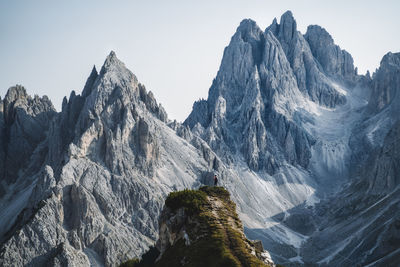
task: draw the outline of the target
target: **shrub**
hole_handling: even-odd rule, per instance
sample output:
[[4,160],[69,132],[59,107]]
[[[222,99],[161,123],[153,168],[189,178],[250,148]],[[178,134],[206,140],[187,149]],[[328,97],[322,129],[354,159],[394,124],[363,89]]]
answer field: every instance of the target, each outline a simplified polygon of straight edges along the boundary
[[165,205],[174,211],[178,209],[183,207],[188,214],[189,215],[197,214],[202,211],[204,207],[207,203],[207,198],[206,193],[196,190],[192,190],[184,189],[186,190],[175,192],[171,192],[168,196],[165,202]]
[[131,259],[121,264],[119,267],[147,267],[154,266],[156,260],[160,253],[156,247],[155,246],[151,246],[148,251],[144,254],[142,255],[142,259],[140,260],[137,258]]
[[218,187],[204,186],[199,189],[199,190],[206,193],[207,195],[217,197],[225,201],[230,200],[230,193],[223,187]]
[[119,267],[138,267],[139,262],[140,262],[138,258],[133,258],[135,259],[131,259],[119,265]]

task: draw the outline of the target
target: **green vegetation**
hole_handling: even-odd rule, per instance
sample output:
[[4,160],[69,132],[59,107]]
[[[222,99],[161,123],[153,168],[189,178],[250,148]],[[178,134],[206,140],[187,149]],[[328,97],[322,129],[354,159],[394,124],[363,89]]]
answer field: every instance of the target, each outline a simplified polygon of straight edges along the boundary
[[[166,249],[159,261],[142,265],[141,262],[135,262],[134,265],[122,265],[125,266],[136,266],[134,267],[151,266],[159,267],[166,266],[205,266],[209,267],[232,266],[266,266],[263,262],[251,253],[252,242],[246,239],[242,231],[242,225],[237,215],[235,203],[231,201],[229,192],[222,187],[210,187],[206,186],[196,190],[186,190],[170,193],[166,200],[166,206],[174,212],[183,207],[188,217],[185,224],[185,228],[191,243],[188,247],[183,239],[178,239],[174,245]],[[257,254],[262,251],[256,251]]]
[[175,211],[180,208],[184,208],[188,215],[192,215],[201,212],[204,207],[207,203],[207,196],[204,192],[196,190],[192,190],[184,189],[186,190],[175,192],[171,192],[165,201],[165,205],[173,211]]
[[119,267],[139,267],[140,261],[138,258],[133,258],[135,259],[131,259],[121,264]]
[[209,196],[217,197],[227,202],[230,202],[235,205],[234,203],[230,201],[230,193],[223,187],[218,187],[204,186],[199,189],[202,192],[204,192]]
[[154,263],[157,258],[159,255],[159,251],[153,246],[149,248],[149,251],[148,251],[143,255],[141,260],[140,260],[137,258],[132,259],[125,262],[120,265],[120,267],[149,267],[154,266]]

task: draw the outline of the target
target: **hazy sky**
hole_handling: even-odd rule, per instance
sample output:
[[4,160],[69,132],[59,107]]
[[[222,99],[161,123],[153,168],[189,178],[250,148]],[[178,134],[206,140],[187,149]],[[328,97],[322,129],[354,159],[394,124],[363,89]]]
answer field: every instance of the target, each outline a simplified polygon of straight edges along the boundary
[[200,98],[206,98],[212,80],[216,75],[224,49],[242,19],[251,17],[264,30],[275,17],[279,18],[287,10],[292,10],[300,31],[304,34],[308,25],[317,24],[327,29],[337,44],[351,53],[360,73],[365,73],[367,69],[374,71],[378,66],[383,55],[390,51],[400,52],[400,1],[354,1],[300,1],[233,0],[193,1],[189,0],[139,1],[40,1],[0,0],[0,94],[3,98],[8,88],[16,84],[23,84],[30,94],[48,95],[59,111],[63,96],[69,96],[71,89],[80,93],[94,63],[99,70],[110,50],[114,50],[117,55],[148,89],[154,93],[158,101],[162,103],[171,119],[184,120],[191,110],[193,102]]

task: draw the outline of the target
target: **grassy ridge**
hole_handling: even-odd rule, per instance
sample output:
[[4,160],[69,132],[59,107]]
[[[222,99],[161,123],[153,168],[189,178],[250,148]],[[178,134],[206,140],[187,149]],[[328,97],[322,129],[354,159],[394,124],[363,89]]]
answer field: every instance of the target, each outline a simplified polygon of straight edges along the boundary
[[137,262],[132,262],[132,265],[123,265],[124,267],[131,266],[139,267],[155,266],[159,267],[170,266],[205,266],[209,267],[232,266],[266,266],[264,263],[251,253],[249,246],[252,243],[244,237],[242,230],[242,225],[237,215],[235,203],[231,201],[229,192],[222,187],[210,187],[206,186],[196,190],[186,190],[170,193],[166,200],[165,205],[174,212],[183,207],[188,218],[185,224],[185,228],[191,242],[189,246],[185,245],[185,241],[181,238],[172,246],[165,251],[159,261],[151,263]]

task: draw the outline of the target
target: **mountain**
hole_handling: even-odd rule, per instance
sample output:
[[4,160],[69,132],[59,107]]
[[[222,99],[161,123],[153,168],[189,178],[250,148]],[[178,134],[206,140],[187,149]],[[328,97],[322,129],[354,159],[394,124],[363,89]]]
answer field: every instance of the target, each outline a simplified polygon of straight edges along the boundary
[[[166,125],[167,115],[162,107],[129,70],[117,58],[112,51],[98,74],[94,67],[80,96],[72,92],[68,100],[64,99],[61,112],[56,113],[47,97],[31,99],[22,87],[11,88],[2,103],[4,119],[3,123],[4,161],[0,207],[1,243],[0,266],[41,266],[45,265],[112,266],[130,258],[141,255],[158,237],[158,219],[167,193],[173,190],[195,187],[208,168],[208,164],[203,158],[201,152],[176,135],[174,131]],[[7,171],[18,175],[10,176]]]
[[81,94],[72,93],[64,99],[61,112],[56,112],[47,97],[30,97],[22,86],[11,87],[0,106],[0,266],[115,266],[129,259],[142,255],[159,237],[159,217],[162,225],[164,200],[170,192],[212,184],[214,173],[219,177],[219,184],[230,192],[248,239],[261,240],[274,262],[289,266],[351,266],[355,265],[397,266],[399,256],[399,163],[400,53],[389,53],[384,56],[378,70],[372,75],[359,75],[350,54],[336,45],[328,32],[320,26],[310,25],[305,34],[300,33],[292,13],[288,11],[263,31],[250,19],[242,20],[224,53],[220,68],[209,90],[208,97],[194,103],[192,112],[183,123],[169,120],[164,109],[112,51],[99,72],[93,67]]
[[229,168],[234,169],[240,166],[247,193],[255,197],[255,201],[243,200],[232,183],[223,184],[232,192],[232,197],[239,206],[240,216],[244,222],[246,235],[252,239],[260,239],[275,261],[288,266],[300,264],[326,266],[378,265],[383,266],[393,265],[399,252],[398,219],[393,211],[398,205],[399,176],[397,160],[397,134],[399,95],[399,53],[388,53],[382,60],[380,68],[371,76],[358,74],[350,54],[336,45],[328,32],[320,26],[310,25],[304,35],[297,30],[297,23],[289,11],[282,15],[279,24],[276,19],[263,32],[252,20],[243,20],[225,50],[219,71],[209,91],[208,98],[194,103],[192,111],[184,123],[194,134],[204,139]]
[[[254,242],[246,239],[243,232],[243,227],[237,215],[235,203],[231,201],[229,192],[221,187],[210,187],[206,186],[196,190],[187,190],[170,193],[166,200],[165,205],[160,217],[160,224],[159,237],[156,247],[143,256],[142,260],[138,262],[134,260],[129,261],[120,266],[178,266],[182,265],[197,266],[275,266],[270,260],[268,252],[264,251],[260,241]],[[150,255],[154,255],[151,259]]]

